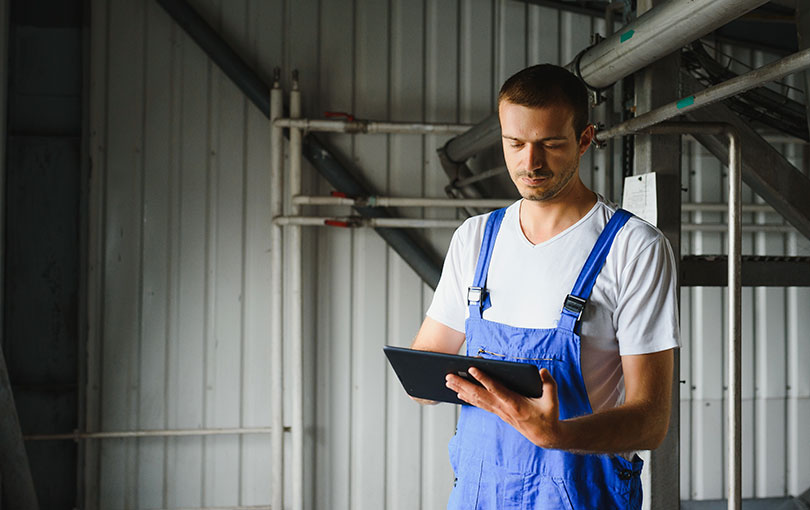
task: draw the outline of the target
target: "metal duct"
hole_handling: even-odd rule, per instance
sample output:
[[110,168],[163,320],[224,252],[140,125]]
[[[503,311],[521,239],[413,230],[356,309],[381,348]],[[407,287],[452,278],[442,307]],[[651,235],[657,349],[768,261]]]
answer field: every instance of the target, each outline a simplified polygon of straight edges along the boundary
[[[596,89],[604,88],[718,28],[730,21],[763,4],[766,0],[670,0],[644,14],[611,36],[581,54],[567,66],[573,72],[578,73],[589,87]],[[493,114],[467,132],[452,139],[440,150],[451,163],[460,164],[478,152],[499,142],[500,128],[497,114]]]
[[[171,16],[234,83],[259,109],[268,119],[270,114],[270,86],[265,83],[252,68],[248,66],[185,0],[157,0],[158,4]],[[309,135],[303,141],[303,154],[317,171],[339,191],[351,196],[369,196],[377,194],[359,182],[316,137]],[[441,262],[438,256],[431,255],[411,233],[387,228],[375,228],[375,230],[408,265],[430,286],[435,289],[441,273]],[[391,215],[384,209],[356,207],[357,212],[366,217],[386,217]]]

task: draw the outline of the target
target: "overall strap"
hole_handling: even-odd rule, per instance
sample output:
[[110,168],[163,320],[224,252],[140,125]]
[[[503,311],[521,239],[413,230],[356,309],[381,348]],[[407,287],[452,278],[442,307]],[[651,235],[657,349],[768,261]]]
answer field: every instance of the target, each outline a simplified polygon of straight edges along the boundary
[[618,209],[613,215],[598,238],[581,271],[570,294],[566,297],[558,324],[559,328],[575,331],[579,324],[580,317],[589,298],[596,280],[604,264],[616,235],[632,215],[629,211]]
[[504,216],[506,208],[502,208],[494,211],[490,214],[487,220],[480,250],[474,278],[473,285],[468,288],[467,298],[470,316],[471,317],[481,318],[483,311],[491,306],[488,293],[486,289],[486,283],[492,252],[498,232]]

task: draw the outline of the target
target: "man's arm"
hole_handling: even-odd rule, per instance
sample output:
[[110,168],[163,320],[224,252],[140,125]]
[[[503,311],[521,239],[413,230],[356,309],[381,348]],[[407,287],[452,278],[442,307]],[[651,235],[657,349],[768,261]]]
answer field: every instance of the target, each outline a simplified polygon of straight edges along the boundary
[[465,339],[465,334],[447,326],[435,320],[427,315],[411,346],[412,349],[429,351],[453,354],[457,354],[461,346]]
[[673,350],[668,350],[650,354],[622,356],[626,393],[625,403],[618,407],[567,420],[560,420],[556,383],[547,370],[542,368],[543,396],[536,399],[524,397],[507,389],[477,369],[470,369],[470,374],[482,383],[481,387],[453,375],[447,375],[447,386],[457,392],[461,399],[473,405],[496,414],[535,444],[542,447],[585,453],[618,453],[637,450],[655,449],[663,440],[668,429],[673,361]]
[[[461,346],[465,339],[465,334],[447,326],[427,316],[411,346],[412,350],[413,349],[454,354],[458,353]],[[434,405],[439,403],[436,401],[411,397],[415,401],[423,405]]]

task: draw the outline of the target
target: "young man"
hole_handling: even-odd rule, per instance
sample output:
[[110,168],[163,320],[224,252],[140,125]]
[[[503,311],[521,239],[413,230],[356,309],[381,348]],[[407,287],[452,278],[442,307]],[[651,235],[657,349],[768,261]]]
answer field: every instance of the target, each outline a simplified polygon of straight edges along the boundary
[[651,225],[624,212],[585,187],[579,176],[579,162],[595,134],[588,120],[588,94],[582,82],[561,67],[540,64],[520,71],[504,83],[498,99],[504,154],[508,171],[523,199],[505,209],[468,219],[454,234],[435,296],[412,347],[456,354],[466,339],[468,355],[533,363],[540,369],[544,395],[536,400],[513,393],[479,371],[469,371],[484,387],[449,374],[446,385],[471,405],[462,407],[457,431],[448,448],[456,478],[449,509],[584,509],[641,508],[640,460],[633,452],[657,447],[665,437],[669,420],[674,348],[679,346],[676,273],[673,254],[665,237]]

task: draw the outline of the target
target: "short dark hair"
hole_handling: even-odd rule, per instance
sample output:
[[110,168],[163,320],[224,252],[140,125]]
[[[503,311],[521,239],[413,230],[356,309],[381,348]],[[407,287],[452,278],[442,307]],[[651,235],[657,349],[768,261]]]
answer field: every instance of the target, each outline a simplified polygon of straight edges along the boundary
[[550,64],[538,64],[524,69],[513,75],[505,81],[500,90],[498,98],[498,106],[503,100],[518,105],[533,108],[541,108],[553,105],[564,105],[569,107],[573,114],[573,126],[577,140],[588,125],[589,100],[587,89],[582,81],[569,71],[562,67]]

